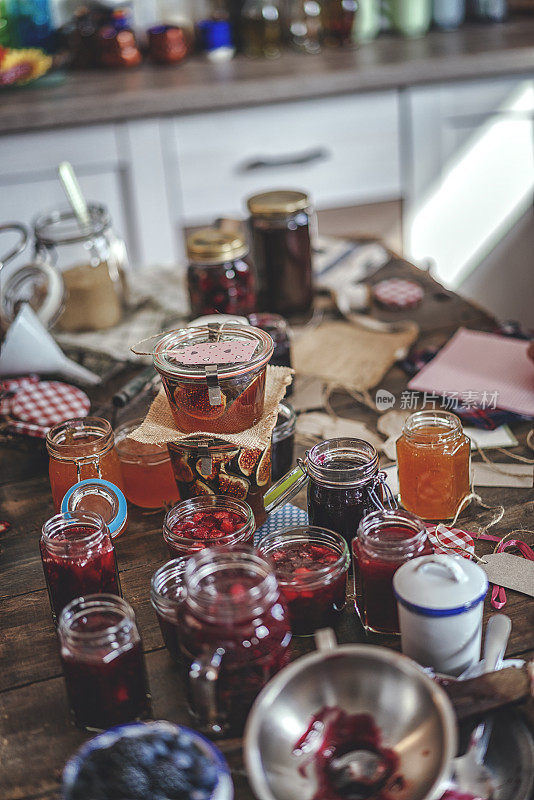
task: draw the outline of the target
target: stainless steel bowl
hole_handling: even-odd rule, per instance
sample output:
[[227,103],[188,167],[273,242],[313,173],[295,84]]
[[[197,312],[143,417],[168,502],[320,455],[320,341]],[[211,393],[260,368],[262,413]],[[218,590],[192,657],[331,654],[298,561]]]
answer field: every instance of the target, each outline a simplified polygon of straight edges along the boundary
[[261,800],[311,800],[318,788],[312,770],[306,777],[298,771],[302,761],[292,753],[296,743],[306,731],[313,715],[326,706],[337,706],[350,713],[370,713],[382,732],[384,746],[395,749],[400,758],[399,772],[404,776],[406,791],[399,792],[399,800],[430,800],[440,796],[439,786],[449,775],[451,759],[456,755],[457,735],[454,711],[445,693],[408,658],[382,647],[367,645],[344,645],[302,657],[278,673],[260,693],[248,718],[244,741],[244,753],[248,777],[256,796]]

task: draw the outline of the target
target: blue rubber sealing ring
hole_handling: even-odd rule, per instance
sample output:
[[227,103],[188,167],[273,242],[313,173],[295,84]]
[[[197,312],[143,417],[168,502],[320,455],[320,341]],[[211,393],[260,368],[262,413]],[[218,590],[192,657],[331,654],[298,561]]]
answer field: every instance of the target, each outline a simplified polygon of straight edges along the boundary
[[125,523],[127,516],[127,501],[122,491],[114,484],[108,481],[101,479],[86,479],[75,484],[68,490],[63,499],[61,505],[61,510],[64,514],[69,512],[69,501],[73,493],[81,487],[88,484],[106,487],[112,493],[116,495],[118,502],[118,509],[115,517],[107,523],[108,530],[112,538],[121,530]]

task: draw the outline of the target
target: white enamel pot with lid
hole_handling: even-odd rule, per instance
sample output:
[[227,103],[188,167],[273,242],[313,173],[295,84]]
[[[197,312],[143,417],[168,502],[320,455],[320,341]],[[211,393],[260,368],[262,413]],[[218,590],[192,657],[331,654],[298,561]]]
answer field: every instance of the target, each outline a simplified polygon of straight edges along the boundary
[[483,604],[488,588],[488,580],[481,567],[465,558],[446,555],[431,555],[413,559],[402,565],[394,575],[393,586],[398,605],[402,652],[425,667],[431,667],[437,672],[457,676],[480,658]]

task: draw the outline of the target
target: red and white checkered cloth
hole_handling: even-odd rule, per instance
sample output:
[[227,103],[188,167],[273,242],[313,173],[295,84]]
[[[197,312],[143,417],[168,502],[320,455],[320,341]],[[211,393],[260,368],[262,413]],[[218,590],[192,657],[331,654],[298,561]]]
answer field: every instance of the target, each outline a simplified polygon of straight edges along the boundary
[[447,533],[440,532],[436,534],[436,525],[427,526],[428,536],[435,553],[446,554],[457,554],[469,559],[474,555],[474,540],[470,533],[461,529],[442,527],[446,528]]
[[414,307],[420,304],[424,296],[424,290],[417,282],[406,280],[393,278],[378,282],[372,289],[373,296],[377,302],[389,309],[396,310],[400,310]]
[[68,419],[88,416],[91,401],[83,391],[70,385],[54,381],[40,381],[33,376],[0,382],[0,413],[9,417],[9,430],[27,435],[43,438],[51,427]]

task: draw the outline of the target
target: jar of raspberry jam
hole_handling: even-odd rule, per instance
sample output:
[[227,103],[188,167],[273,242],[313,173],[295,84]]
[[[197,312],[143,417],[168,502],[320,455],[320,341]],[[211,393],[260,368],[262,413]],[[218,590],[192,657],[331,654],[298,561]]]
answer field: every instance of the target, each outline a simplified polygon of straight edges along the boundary
[[163,534],[170,555],[174,557],[189,555],[199,550],[217,545],[223,545],[229,547],[242,543],[252,543],[255,530],[254,512],[246,502],[222,496],[212,495],[198,497],[183,501],[169,510],[164,519]]
[[230,550],[217,547],[197,553],[188,560],[185,571],[185,597],[182,609],[182,625],[180,643],[188,675],[188,691],[191,710],[198,727],[215,735],[241,733],[248,713],[257,695],[274,674],[288,663],[291,634],[287,608],[271,566],[249,546]]
[[69,488],[80,481],[91,478],[99,478],[104,479],[123,489],[122,475],[119,461],[114,445],[114,435],[111,425],[107,420],[97,417],[86,417],[67,420],[51,428],[46,435],[46,444],[49,455],[49,474],[53,500],[56,511],[60,510],[62,499]]
[[273,340],[267,333],[251,326],[211,324],[206,326],[182,329],[168,333],[158,342],[153,352],[154,366],[160,374],[176,425],[183,433],[237,433],[252,427],[261,419],[264,408],[266,369],[273,352]]
[[76,724],[85,730],[98,731],[120,724],[144,718],[150,714],[150,700],[141,641],[132,607],[121,598],[110,595],[89,595],[76,599],[66,606],[59,619],[58,632],[62,665],[72,713]]
[[376,511],[368,515],[361,521],[356,538],[353,542],[353,555],[356,596],[356,608],[367,631],[386,634],[400,634],[397,605],[393,589],[393,576],[399,567],[411,559],[433,553],[425,526],[421,519],[407,511],[386,509]]
[[181,659],[179,644],[180,621],[179,616],[184,597],[184,574],[186,562],[186,558],[175,558],[165,564],[154,573],[151,580],[151,603],[156,613],[165,645],[171,656],[178,663]]
[[262,539],[258,547],[258,553],[272,561],[279,586],[288,606],[293,635],[311,636],[317,629],[333,626],[345,604],[347,577],[350,561],[348,546],[343,537],[333,531],[311,526],[302,526],[275,531]]
[[106,593],[120,595],[121,591],[114,546],[107,527],[99,514],[87,511],[71,511],[55,515],[43,524],[40,542],[41,558],[53,616],[56,622],[64,607],[75,598],[88,594]]
[[189,260],[187,279],[192,317],[220,313],[234,315],[246,315],[255,310],[256,304],[255,276],[248,257],[249,248],[244,238],[237,234],[214,228],[207,228],[196,231],[187,238],[187,252]]
[[397,443],[397,453],[399,484],[402,506],[426,520],[443,520],[453,518],[461,502],[470,493],[470,440],[463,432],[461,420],[450,412],[424,410],[413,414],[406,420],[402,434]]

